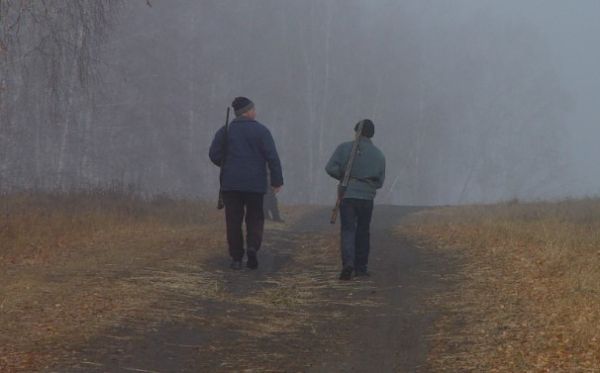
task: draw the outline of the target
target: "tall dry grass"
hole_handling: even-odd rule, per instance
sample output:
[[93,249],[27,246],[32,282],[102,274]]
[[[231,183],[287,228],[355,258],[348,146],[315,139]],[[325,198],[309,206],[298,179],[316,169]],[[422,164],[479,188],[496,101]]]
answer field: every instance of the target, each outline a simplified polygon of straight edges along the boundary
[[441,208],[420,213],[402,229],[403,232],[437,249],[455,254],[464,264],[454,280],[457,284],[456,290],[431,301],[446,311],[438,323],[438,333],[432,336],[433,353],[430,363],[434,371],[502,371],[506,372],[527,371],[600,371],[600,216],[600,199],[585,199],[550,203],[521,203],[515,202],[493,205]]
[[165,197],[146,199],[127,194],[99,190],[92,192],[84,192],[66,195],[61,194],[25,193],[0,196],[0,266],[8,264],[23,264],[42,263],[59,254],[64,249],[83,245],[104,235],[114,235],[120,232],[125,234],[140,229],[152,230],[158,227],[180,227],[186,225],[203,224],[214,219],[206,203],[172,199]]
[[[366,283],[341,284],[336,280],[338,251],[336,238],[326,232],[293,232],[288,227],[303,224],[314,208],[298,206],[282,209],[286,219],[286,224],[267,224],[266,250],[276,251],[285,269],[273,269],[273,274],[248,271],[233,274],[227,270],[227,255],[222,211],[217,211],[213,204],[157,198],[146,200],[116,193],[99,192],[64,195],[23,194],[0,197],[1,225],[0,274],[0,372],[58,371],[57,367],[83,363],[81,350],[103,348],[97,344],[115,336],[133,343],[166,325],[175,324],[190,326],[211,336],[197,352],[258,372],[266,359],[276,366],[288,357],[279,353],[266,357],[260,354],[248,360],[248,354],[237,356],[235,346],[260,346],[265,339],[290,340],[295,344],[303,333],[317,334],[316,329],[324,323],[344,318],[345,313],[339,310],[324,315],[320,304],[331,302],[331,289],[347,294],[349,285],[356,290],[366,288]],[[338,300],[338,307],[372,307],[369,299],[361,301],[349,297]],[[235,341],[228,338],[230,329],[241,334]],[[291,365],[304,366],[302,359],[296,359]]]
[[[221,218],[214,208],[203,202],[175,200],[164,197],[144,199],[132,195],[101,191],[65,195],[55,194],[15,194],[0,196],[0,371],[40,371],[54,360],[69,354],[68,346],[80,343],[126,318],[147,317],[155,302],[160,301],[162,288],[154,286],[156,281],[165,286],[174,283],[193,283],[194,292],[213,291],[214,284],[197,276],[185,276],[186,272],[176,277],[182,270],[172,270],[174,257],[184,264],[192,266],[222,250],[224,238],[219,233]],[[149,278],[145,281],[133,281],[133,272]],[[194,267],[187,272],[196,273]]]

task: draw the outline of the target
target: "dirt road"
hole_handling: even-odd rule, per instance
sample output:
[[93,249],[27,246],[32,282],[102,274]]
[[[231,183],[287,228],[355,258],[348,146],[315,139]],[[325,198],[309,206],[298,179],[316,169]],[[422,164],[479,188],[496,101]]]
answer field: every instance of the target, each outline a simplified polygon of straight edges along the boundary
[[166,246],[164,258],[148,266],[115,274],[123,283],[143,289],[152,288],[153,302],[142,314],[122,320],[79,346],[71,346],[67,357],[44,371],[55,372],[426,372],[427,336],[438,313],[428,305],[427,299],[447,290],[451,283],[439,280],[454,270],[450,260],[417,247],[394,231],[404,217],[419,209],[377,206],[372,228],[371,278],[339,282],[338,226],[328,225],[328,209],[307,208],[284,224],[268,223],[264,245],[259,255],[259,270],[230,271],[224,248],[208,248],[198,244],[198,250],[210,252],[209,259],[195,259],[194,254]]

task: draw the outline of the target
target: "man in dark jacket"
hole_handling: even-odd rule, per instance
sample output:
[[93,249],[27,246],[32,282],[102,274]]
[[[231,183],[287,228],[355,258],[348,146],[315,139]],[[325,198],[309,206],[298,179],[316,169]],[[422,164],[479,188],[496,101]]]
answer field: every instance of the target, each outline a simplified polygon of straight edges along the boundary
[[[236,97],[232,104],[236,117],[229,125],[228,129],[222,128],[218,130],[212,142],[209,153],[209,157],[214,164],[222,168],[221,181],[221,188],[225,209],[229,253],[232,259],[231,268],[236,269],[242,269],[242,261],[245,252],[242,225],[244,218],[246,223],[247,267],[253,269],[258,267],[257,254],[262,242],[264,224],[263,197],[269,187],[277,194],[283,185],[282,168],[273,138],[269,130],[263,125],[255,120],[256,112],[253,102],[244,97]],[[270,186],[267,185],[267,166],[271,175]]]
[[[383,154],[371,141],[375,131],[373,122],[365,118],[359,142],[358,151],[352,167],[348,186],[340,206],[341,234],[341,252],[343,269],[340,275],[340,280],[350,280],[353,272],[358,276],[369,276],[367,268],[370,249],[370,226],[376,190],[382,187],[385,179],[385,158]],[[326,166],[326,172],[332,177],[338,180],[342,179],[344,175],[346,164],[350,158],[353,142],[349,141],[339,145]],[[354,131],[358,130],[359,124],[357,124]]]

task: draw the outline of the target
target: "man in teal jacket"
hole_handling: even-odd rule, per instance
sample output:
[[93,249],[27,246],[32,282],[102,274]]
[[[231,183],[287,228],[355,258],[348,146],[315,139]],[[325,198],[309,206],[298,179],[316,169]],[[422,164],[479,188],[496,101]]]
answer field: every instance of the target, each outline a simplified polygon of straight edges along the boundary
[[[340,206],[342,271],[340,275],[340,280],[350,280],[354,271],[356,276],[369,276],[367,268],[370,249],[370,225],[373,209],[373,201],[376,194],[376,190],[382,187],[385,179],[385,158],[383,154],[371,141],[375,131],[373,122],[366,118],[363,122],[363,127],[359,142],[359,148],[351,170],[349,183]],[[346,164],[349,159],[353,143],[353,141],[341,143],[335,151],[326,166],[326,172],[332,177],[338,180],[343,178]],[[354,131],[358,130],[359,125],[357,124]]]

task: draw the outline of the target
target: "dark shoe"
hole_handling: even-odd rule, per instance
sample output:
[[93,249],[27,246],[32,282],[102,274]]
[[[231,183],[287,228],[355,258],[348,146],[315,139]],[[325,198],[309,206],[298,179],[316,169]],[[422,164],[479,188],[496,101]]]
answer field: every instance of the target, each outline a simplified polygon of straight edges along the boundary
[[343,269],[340,274],[339,279],[340,280],[344,281],[351,280],[353,271],[353,268],[351,267],[347,267]]
[[233,260],[230,265],[230,268],[234,270],[241,270],[242,268],[242,262],[239,260]]
[[257,255],[256,251],[252,248],[248,248],[247,253],[247,258],[248,256],[247,262],[246,264],[249,269],[257,269],[258,267]]
[[365,269],[358,269],[356,270],[355,271],[355,276],[358,277],[370,277],[370,273]]

